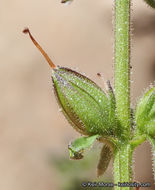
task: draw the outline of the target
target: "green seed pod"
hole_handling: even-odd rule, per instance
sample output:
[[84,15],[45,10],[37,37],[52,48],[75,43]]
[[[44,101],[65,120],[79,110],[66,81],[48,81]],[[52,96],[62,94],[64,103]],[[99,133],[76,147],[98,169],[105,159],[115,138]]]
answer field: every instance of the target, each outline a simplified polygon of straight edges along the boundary
[[63,112],[70,123],[79,131],[84,134],[101,134],[108,135],[111,133],[109,120],[109,101],[107,97],[103,91],[92,81],[86,77],[70,69],[62,67],[60,67],[53,70],[52,76],[54,87],[58,101],[63,110]]
[[151,136],[155,137],[155,87],[153,87],[141,98],[137,106],[136,111],[135,117],[136,121],[137,129],[140,133],[145,134],[151,135]]
[[77,72],[67,68],[61,67],[56,67],[44,51],[32,36],[29,30],[27,28],[22,32],[28,33],[31,39],[36,46],[41,52],[44,56],[52,68],[52,76],[53,84],[56,96],[59,104],[62,109],[62,111],[71,125],[78,131],[82,134],[88,135],[92,135],[97,134],[108,136],[114,134],[114,129],[115,127],[113,121],[109,118],[111,107],[111,101],[109,97],[107,97],[103,90],[99,87],[92,81],[83,75]]

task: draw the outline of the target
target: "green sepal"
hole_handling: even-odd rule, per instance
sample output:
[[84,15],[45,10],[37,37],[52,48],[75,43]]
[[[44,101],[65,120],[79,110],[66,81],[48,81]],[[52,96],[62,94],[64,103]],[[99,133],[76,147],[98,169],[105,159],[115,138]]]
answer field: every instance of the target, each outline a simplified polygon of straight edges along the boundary
[[117,127],[117,123],[116,110],[116,101],[115,97],[114,92],[111,85],[109,80],[107,81],[108,91],[109,107],[109,118],[110,124],[113,128],[113,132],[116,136],[120,136],[121,134],[120,127]]
[[108,145],[104,145],[101,151],[100,155],[100,159],[97,166],[97,175],[98,177],[104,174],[108,167],[113,154],[112,153],[112,152],[109,146]]
[[151,135],[151,136],[155,137],[155,87],[153,87],[142,97],[138,103],[137,107],[136,108],[135,118],[136,122],[136,129],[138,133],[143,134]]
[[83,157],[84,150],[87,148],[90,148],[96,139],[97,137],[98,139],[99,135],[93,135],[95,136],[85,137],[81,137],[77,139],[73,142],[71,142],[68,146],[70,158],[76,160],[82,159]]
[[115,124],[116,117],[115,116],[116,104],[115,97],[112,87],[109,80],[108,82],[107,80],[108,92],[108,96],[110,104],[109,108],[110,107],[109,111],[110,109],[109,114],[109,118],[111,121],[111,125],[112,123]]
[[153,8],[155,8],[155,0],[144,0],[147,4]]

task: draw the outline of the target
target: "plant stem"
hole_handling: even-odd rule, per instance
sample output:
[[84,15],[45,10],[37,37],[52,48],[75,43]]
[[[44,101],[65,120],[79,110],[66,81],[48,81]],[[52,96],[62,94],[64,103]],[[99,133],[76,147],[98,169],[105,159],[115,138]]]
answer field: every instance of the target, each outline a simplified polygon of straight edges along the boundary
[[[114,54],[115,64],[115,82],[114,80],[115,86],[116,108],[116,112],[118,120],[118,124],[122,132],[121,140],[120,140],[118,148],[114,150],[114,182],[115,184],[126,182],[131,182],[132,178],[132,149],[129,144],[129,140],[131,136],[130,127],[131,129],[130,99],[130,0],[115,0],[115,23],[114,27],[115,37],[114,51],[115,55]],[[126,190],[133,189],[129,187],[120,187],[116,186],[115,189],[118,190],[124,189]]]
[[125,137],[125,139],[130,136],[130,84],[130,71],[129,73],[130,65],[130,0],[115,0],[115,24],[114,28],[115,34],[115,45],[114,49],[115,53],[114,57],[115,59],[115,86],[116,106],[116,110],[118,119],[121,129],[125,129],[123,130],[127,133],[122,135],[126,136]]
[[133,188],[129,187],[123,187],[119,186],[119,181],[121,183],[133,182],[132,181],[132,156],[133,150],[129,144],[125,144],[122,146],[121,144],[118,149],[115,149],[114,154],[114,184],[117,184],[118,186],[115,187],[115,190],[129,190]]

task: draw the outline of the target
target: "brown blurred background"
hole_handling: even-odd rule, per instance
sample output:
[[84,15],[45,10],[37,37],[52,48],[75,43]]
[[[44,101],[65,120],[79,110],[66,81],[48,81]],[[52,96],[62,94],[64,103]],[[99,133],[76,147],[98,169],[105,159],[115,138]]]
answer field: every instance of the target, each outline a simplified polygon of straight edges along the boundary
[[[67,146],[70,141],[79,136],[69,125],[60,112],[53,93],[51,81],[51,71],[45,60],[34,46],[28,37],[22,33],[23,28],[28,26],[35,37],[50,56],[55,64],[68,67],[75,68],[84,73],[103,87],[103,82],[97,78],[96,73],[99,72],[103,73],[105,80],[109,79],[113,82],[113,61],[112,46],[113,42],[112,21],[112,6],[113,0],[76,0],[68,6],[60,3],[60,0],[16,0],[12,1],[8,0],[1,0],[0,11],[0,57],[1,61],[0,68],[0,140],[0,190],[59,190],[60,186],[61,180],[57,174],[55,168],[48,163],[48,159],[52,155],[68,156]],[[133,26],[132,35],[132,54],[131,58],[132,70],[132,104],[135,105],[136,100],[155,78],[155,11],[150,8],[141,0],[132,0],[132,13]],[[134,155],[134,180],[142,182],[153,182],[151,163],[151,150],[148,143],[143,143],[136,151]]]

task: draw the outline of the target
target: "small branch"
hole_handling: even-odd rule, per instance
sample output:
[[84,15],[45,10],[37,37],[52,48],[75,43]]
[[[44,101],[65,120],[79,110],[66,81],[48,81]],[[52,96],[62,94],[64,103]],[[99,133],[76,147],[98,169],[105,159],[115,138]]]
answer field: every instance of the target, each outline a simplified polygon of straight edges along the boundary
[[153,8],[155,8],[155,0],[144,0],[147,4]]

